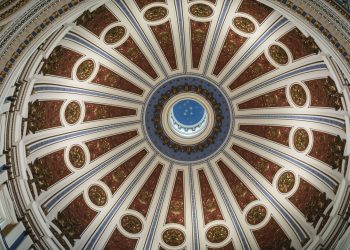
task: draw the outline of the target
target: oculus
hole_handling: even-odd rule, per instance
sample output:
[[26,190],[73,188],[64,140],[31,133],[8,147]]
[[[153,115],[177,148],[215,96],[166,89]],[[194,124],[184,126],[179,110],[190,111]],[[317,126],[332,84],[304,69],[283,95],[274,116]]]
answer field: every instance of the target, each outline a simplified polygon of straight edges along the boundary
[[208,118],[207,112],[204,106],[200,103],[195,100],[189,99],[185,99],[179,101],[172,106],[169,116],[169,120],[170,126],[174,132],[180,136],[188,138],[192,138],[198,136],[205,128],[207,124]]
[[179,77],[166,81],[151,93],[145,106],[143,114],[146,133],[150,141],[157,150],[165,156],[179,162],[198,162],[212,155],[220,149],[226,142],[233,123],[231,117],[232,113],[229,102],[226,97],[217,86],[198,77],[187,76],[185,77]]

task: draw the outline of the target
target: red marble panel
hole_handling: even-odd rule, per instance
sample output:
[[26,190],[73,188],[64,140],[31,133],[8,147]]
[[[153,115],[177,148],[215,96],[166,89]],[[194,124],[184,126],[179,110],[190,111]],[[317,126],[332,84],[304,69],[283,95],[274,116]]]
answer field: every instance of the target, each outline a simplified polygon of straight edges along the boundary
[[184,188],[183,171],[178,171],[173,189],[169,207],[166,219],[166,224],[173,223],[182,224],[180,225],[185,225],[184,218]]
[[310,156],[315,158],[325,163],[334,168],[341,166],[341,161],[343,157],[344,149],[344,145],[343,147],[344,142],[338,137],[331,134],[318,131],[312,131],[314,140],[312,148],[309,154]]
[[319,228],[317,230],[317,234],[319,234],[325,226],[329,220],[330,219],[330,215],[333,209],[333,207],[331,207],[323,218],[322,217],[322,222],[320,224]]
[[265,55],[266,54],[262,54],[246,69],[229,85],[229,89],[233,90],[257,78],[261,76],[274,70],[275,68],[267,59]]
[[300,183],[298,188],[296,192],[289,199],[300,211],[306,218],[307,221],[313,223],[314,227],[323,214],[324,210],[325,210],[331,201],[331,200],[327,198],[325,193],[323,193],[311,184],[300,177]]
[[317,79],[308,81],[304,81],[307,86],[310,92],[311,96],[311,106],[318,107],[331,107],[337,109],[341,108],[342,106],[341,100],[337,94],[338,92],[334,81],[329,78],[325,78],[321,79]]
[[212,190],[206,175],[203,170],[199,170],[198,172],[200,187],[201,192],[201,196],[203,211],[205,224],[207,224],[210,222],[217,220],[223,220],[223,217],[221,212],[214,194]]
[[230,243],[223,247],[217,248],[210,248],[209,246],[208,250],[233,250],[235,249],[233,243],[234,242],[230,242]]
[[291,241],[283,230],[273,217],[271,217],[271,218],[267,224],[263,227],[257,230],[253,231],[253,233],[259,246],[261,250],[272,250],[291,249]]
[[77,19],[77,24],[82,26],[94,34],[99,37],[104,29],[109,25],[119,20],[108,10],[105,5],[102,5],[102,6],[98,8],[94,11],[91,13],[84,13],[82,16]]
[[281,167],[278,165],[266,159],[261,156],[254,153],[237,145],[232,145],[232,150],[236,152],[238,154],[253,167],[261,174],[262,174],[271,184],[276,173]]
[[157,74],[146,57],[131,36],[123,43],[123,44],[115,48],[115,49],[132,62],[136,65],[147,74],[154,79],[155,79],[159,76]]
[[242,131],[262,137],[278,143],[282,144],[286,146],[289,146],[289,134],[292,128],[288,127],[279,126],[251,125],[240,125],[239,129]]
[[154,3],[160,2],[158,3],[163,3],[166,1],[164,0],[134,0],[140,9],[141,9],[147,5]]
[[78,60],[78,59],[82,57],[82,55],[74,51],[67,48],[61,46],[57,46],[52,52],[48,58],[48,59],[44,60],[44,62],[43,66],[41,70],[45,76],[46,74],[58,76],[69,78],[72,78],[72,71],[73,67]]
[[270,15],[273,10],[273,9],[255,0],[243,0],[238,10],[238,12],[243,12],[248,14],[252,16],[260,23],[261,23]]
[[129,238],[125,236],[116,228],[115,229],[104,248],[106,250],[112,250],[123,249],[127,250],[136,249],[137,241],[139,240],[135,239]]
[[217,163],[217,164],[226,180],[241,209],[243,210],[248,204],[258,199],[255,196],[245,184],[239,179],[225,163],[221,160]]
[[29,104],[28,121],[27,132],[31,132],[34,133],[41,130],[58,127],[62,125],[60,118],[60,112],[63,101],[59,100],[41,101],[37,100]]
[[199,63],[202,56],[203,50],[206,40],[210,24],[210,22],[200,22],[191,20],[190,22],[191,30],[191,40],[192,60],[192,64],[193,68],[197,68],[199,67]]
[[319,49],[313,40],[310,38],[305,37],[301,32],[301,31],[296,28],[294,28],[294,29],[285,34],[284,36],[279,39],[279,41],[288,47],[295,61],[296,60],[314,54],[318,53]]
[[131,131],[125,132],[109,136],[86,142],[86,144],[89,150],[90,154],[91,161],[95,160],[95,159],[119,146],[136,137],[138,134],[137,130],[133,130]]
[[175,51],[173,39],[171,26],[169,21],[166,22],[160,25],[150,27],[166,58],[169,64],[172,69],[176,69],[177,65]]
[[112,106],[100,104],[92,103],[85,103],[85,114],[84,121],[90,121],[104,119],[122,117],[131,116],[135,116],[136,114],[136,110],[134,109],[124,107],[116,106]]
[[144,149],[139,152],[131,157],[129,159],[122,163],[109,173],[101,179],[110,189],[112,193],[113,194],[114,194],[129,175],[138,165],[147,154],[148,152]]
[[33,181],[36,185],[38,191],[42,190],[46,190],[70,174],[72,172],[68,168],[64,160],[64,149],[51,153],[43,157],[35,159],[35,161],[29,164],[30,169],[33,176]]
[[283,107],[290,106],[287,99],[286,94],[286,90],[285,88],[281,88],[264,94],[249,100],[238,105],[239,109],[251,109],[260,108],[279,107]]
[[247,38],[241,36],[236,33],[232,30],[230,29],[226,37],[222,48],[214,69],[213,74],[217,76],[237,52],[245,42]]
[[163,167],[163,165],[159,164],[158,164],[140,190],[137,195],[134,199],[129,208],[130,209],[137,211],[143,215],[145,218],[146,216],[150,206],[153,199],[154,193],[156,189]]
[[94,83],[118,89],[139,95],[142,95],[144,91],[140,88],[132,83],[128,80],[119,75],[113,71],[102,65],[101,65],[98,72],[96,76],[92,81]]
[[93,220],[97,214],[97,212],[93,210],[88,206],[83,197],[83,194],[81,194],[76,198],[65,208],[57,214],[57,218],[52,221],[61,231],[68,239],[74,246],[74,239],[79,239],[80,237],[90,224]]

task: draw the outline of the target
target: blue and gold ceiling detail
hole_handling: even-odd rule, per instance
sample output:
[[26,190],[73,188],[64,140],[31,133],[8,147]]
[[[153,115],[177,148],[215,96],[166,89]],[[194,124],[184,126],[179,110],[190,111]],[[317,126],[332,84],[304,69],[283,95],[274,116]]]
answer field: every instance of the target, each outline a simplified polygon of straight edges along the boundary
[[[23,149],[17,152],[16,159],[23,157],[25,178],[20,189],[26,190],[29,200],[35,203],[49,237],[37,240],[38,245],[60,249],[310,249],[325,246],[321,239],[327,228],[334,221],[347,169],[344,154],[346,142],[346,120],[342,114],[347,112],[347,106],[337,88],[338,81],[324,55],[322,46],[277,11],[255,0],[226,1],[214,0],[134,0],[130,1],[105,1],[81,12],[72,22],[67,22],[64,29],[53,34],[37,51],[45,51],[40,58],[34,53],[28,65],[30,84],[23,91],[22,104],[17,108],[24,117],[15,121],[21,129],[19,144]],[[178,132],[184,128],[199,132],[195,135]],[[193,104],[179,108],[185,102]]]

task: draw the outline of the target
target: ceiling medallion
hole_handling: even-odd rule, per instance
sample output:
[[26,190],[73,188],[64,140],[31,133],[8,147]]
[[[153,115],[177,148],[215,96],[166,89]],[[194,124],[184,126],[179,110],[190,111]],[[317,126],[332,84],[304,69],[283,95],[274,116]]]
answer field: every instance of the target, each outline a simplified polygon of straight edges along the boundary
[[85,154],[83,148],[79,146],[75,145],[69,150],[69,159],[72,165],[76,168],[80,168],[84,166],[85,164]]
[[82,81],[85,80],[87,80],[91,75],[94,69],[94,64],[92,60],[85,60],[78,66],[77,71],[77,78]]
[[171,228],[171,229],[166,230],[163,234],[163,240],[167,245],[172,246],[180,246],[185,241],[185,237],[184,233],[180,230]]
[[252,225],[256,225],[260,223],[265,219],[267,212],[265,207],[260,205],[258,206],[256,206],[249,210],[247,214],[247,222]]
[[285,172],[279,177],[277,185],[278,186],[278,190],[283,193],[287,193],[291,191],[293,188],[295,184],[295,177],[293,173],[289,172]]
[[190,11],[194,16],[201,17],[208,17],[212,15],[213,11],[211,7],[205,4],[199,3],[200,4],[195,4],[190,7]]
[[166,17],[168,13],[167,9],[161,6],[155,6],[157,7],[153,7],[147,10],[144,15],[145,19],[147,19],[149,21],[157,21],[162,19]]
[[235,17],[233,21],[234,26],[236,27],[241,31],[245,32],[246,33],[253,33],[255,30],[255,26],[253,22],[247,18],[243,17]]
[[79,103],[73,101],[69,103],[66,108],[64,114],[67,124],[68,122],[71,126],[72,125],[78,122],[79,119],[81,114],[81,109]]
[[124,37],[126,33],[126,29],[124,27],[120,26],[116,26],[116,27],[111,28],[106,34],[104,39],[107,44],[113,44],[118,42]]
[[288,62],[288,56],[285,50],[281,47],[277,45],[272,45],[269,49],[269,53],[270,55],[274,61],[281,65],[286,65]]
[[292,99],[295,104],[300,107],[305,105],[307,100],[307,95],[305,89],[299,84],[293,84],[290,89]]
[[294,134],[294,145],[297,150],[301,152],[306,150],[309,144],[309,136],[306,130],[302,129],[298,129]]
[[137,233],[141,232],[142,228],[142,224],[140,220],[136,217],[132,215],[125,215],[121,220],[121,224],[124,229],[129,233],[133,234],[137,234]]
[[207,238],[210,242],[215,243],[219,243],[224,241],[228,236],[228,230],[226,227],[219,225],[218,226],[214,226],[210,228],[207,232]]
[[232,125],[231,112],[229,103],[224,95],[217,86],[207,81],[200,78],[191,76],[192,77],[181,77],[167,81],[154,91],[150,96],[144,110],[145,129],[150,141],[156,148],[161,153],[172,160],[183,162],[196,162],[204,160],[212,155],[220,149],[225,143]]
[[97,206],[102,206],[106,204],[107,202],[107,195],[103,188],[98,185],[94,185],[90,187],[88,191],[88,195],[92,203],[96,205]]

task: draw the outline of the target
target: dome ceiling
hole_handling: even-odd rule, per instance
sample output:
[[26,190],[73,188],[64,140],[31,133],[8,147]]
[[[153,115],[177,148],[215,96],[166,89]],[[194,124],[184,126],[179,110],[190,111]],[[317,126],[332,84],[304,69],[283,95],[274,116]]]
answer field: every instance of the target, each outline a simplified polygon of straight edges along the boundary
[[[21,102],[20,110],[27,119],[12,122],[23,131],[15,157],[28,179],[18,187],[28,200],[35,201],[34,209],[51,238],[47,241],[51,248],[98,249],[292,249],[311,248],[321,244],[320,237],[327,229],[345,175],[344,152],[346,132],[343,112],[347,109],[337,90],[337,80],[329,69],[329,61],[314,40],[275,10],[254,0],[230,1],[209,0],[205,1],[136,0],[132,1],[106,1],[103,5],[87,10],[77,19],[52,35],[33,55],[26,66],[30,81]],[[178,134],[184,124],[171,118],[172,107],[178,100],[195,100],[206,118],[196,120],[198,136],[185,138]]]

